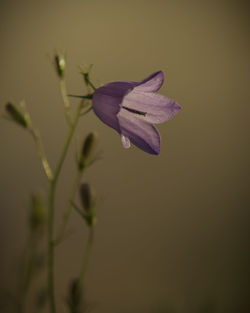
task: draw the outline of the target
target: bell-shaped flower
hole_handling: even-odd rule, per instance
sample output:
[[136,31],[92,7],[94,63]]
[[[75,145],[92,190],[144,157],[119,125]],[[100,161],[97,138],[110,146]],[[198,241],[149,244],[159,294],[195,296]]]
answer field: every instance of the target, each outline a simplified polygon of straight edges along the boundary
[[129,148],[132,143],[142,150],[151,154],[159,154],[161,143],[160,134],[153,124],[157,124],[165,122],[169,120],[179,112],[180,106],[173,100],[165,96],[156,93],[162,86],[164,79],[164,75],[162,70],[151,75],[140,82],[123,81],[111,82],[95,90],[93,97],[93,109],[95,113],[103,122],[117,131],[121,136],[122,143],[125,148]]

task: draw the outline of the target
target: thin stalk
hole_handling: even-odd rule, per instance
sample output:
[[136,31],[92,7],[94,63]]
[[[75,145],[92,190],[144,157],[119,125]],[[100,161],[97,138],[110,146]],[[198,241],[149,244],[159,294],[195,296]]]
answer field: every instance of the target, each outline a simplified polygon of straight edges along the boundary
[[67,93],[65,82],[64,78],[60,79],[60,88],[64,105],[66,117],[66,119],[69,125],[71,125],[71,120],[72,120],[70,108],[70,104]]
[[17,313],[21,313],[25,312],[25,307],[26,297],[30,283],[32,277],[31,276],[33,263],[34,251],[34,239],[30,234],[28,244],[25,249],[23,253],[23,258],[21,266],[20,277],[19,295]]
[[95,92],[96,88],[90,80],[88,80],[88,84],[89,84]]
[[78,122],[80,115],[82,107],[82,104],[80,104],[75,115],[74,121],[72,123],[67,137],[63,148],[62,153],[57,166],[55,172],[54,180],[57,181],[59,175],[68,150],[71,140]]
[[81,179],[83,173],[78,171],[77,174],[74,185],[73,186],[69,199],[67,203],[67,206],[65,211],[63,217],[61,224],[59,228],[58,234],[55,240],[55,245],[57,245],[60,243],[64,233],[65,229],[67,225],[72,208],[72,203],[75,197],[75,195],[79,187]]
[[83,116],[90,112],[90,111],[94,109],[93,108],[91,105],[87,110],[82,113],[81,112],[81,116]]
[[50,304],[50,312],[55,313],[56,309],[54,293],[54,242],[53,238],[54,232],[54,222],[55,194],[58,178],[67,153],[73,135],[78,121],[80,116],[82,105],[80,104],[76,113],[74,120],[71,125],[68,135],[64,144],[61,155],[56,168],[54,176],[50,183],[49,199],[48,220],[48,289]]
[[45,154],[43,146],[41,140],[39,132],[32,128],[31,127],[30,132],[35,141],[37,148],[39,156],[40,159],[46,176],[50,182],[53,178],[53,175],[50,167]]
[[71,97],[85,99],[92,99],[93,98],[93,94],[90,93],[86,95],[78,95],[68,94],[68,97]]
[[53,179],[51,182],[50,188],[49,199],[48,222],[48,291],[50,306],[50,311],[51,313],[55,313],[56,311],[55,303],[54,290],[54,250],[53,237],[54,217],[54,203],[55,193],[56,181]]
[[90,227],[89,232],[88,240],[87,244],[83,258],[82,266],[81,269],[78,281],[78,287],[80,291],[83,282],[87,268],[88,263],[92,246],[93,246],[94,235],[94,231],[93,227]]

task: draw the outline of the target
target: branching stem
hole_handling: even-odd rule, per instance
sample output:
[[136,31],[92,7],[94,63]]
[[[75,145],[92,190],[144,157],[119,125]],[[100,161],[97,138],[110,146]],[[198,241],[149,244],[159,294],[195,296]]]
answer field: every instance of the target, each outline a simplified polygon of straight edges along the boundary
[[72,203],[74,200],[76,192],[78,191],[81,180],[81,178],[83,173],[78,171],[77,174],[74,185],[73,186],[69,199],[67,203],[66,210],[65,210],[61,224],[59,228],[58,234],[55,240],[55,245],[58,245],[61,241],[64,234],[65,229],[67,225],[72,208]]
[[81,103],[78,108],[73,121],[70,128],[65,142],[63,147],[62,152],[57,165],[54,176],[50,183],[49,199],[48,220],[48,289],[50,304],[50,313],[56,313],[56,309],[54,291],[54,246],[55,246],[53,237],[54,235],[54,220],[55,198],[55,194],[58,178],[61,171],[62,166],[66,157],[70,143],[78,122],[82,107]]

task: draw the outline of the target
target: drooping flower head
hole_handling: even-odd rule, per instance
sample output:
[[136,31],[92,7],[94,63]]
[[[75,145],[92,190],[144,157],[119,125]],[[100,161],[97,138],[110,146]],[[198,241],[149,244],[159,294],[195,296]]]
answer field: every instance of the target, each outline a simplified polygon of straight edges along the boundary
[[122,143],[125,148],[129,148],[132,143],[142,150],[151,154],[159,154],[161,145],[160,134],[153,124],[159,124],[167,121],[177,114],[181,107],[173,100],[165,96],[156,93],[162,86],[164,79],[164,75],[162,71],[158,71],[140,82],[124,81],[111,82],[99,88],[94,92],[93,99],[93,108],[95,113],[103,122],[117,131],[121,136]]

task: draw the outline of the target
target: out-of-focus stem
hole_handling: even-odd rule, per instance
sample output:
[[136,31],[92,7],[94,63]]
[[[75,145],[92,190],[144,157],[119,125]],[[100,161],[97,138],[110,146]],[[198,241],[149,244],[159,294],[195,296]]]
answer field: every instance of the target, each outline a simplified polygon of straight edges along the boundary
[[92,227],[89,228],[89,233],[87,245],[85,251],[83,258],[82,265],[80,273],[78,283],[78,287],[80,291],[83,282],[87,268],[88,263],[92,246],[93,246],[94,232],[94,228]]
[[55,240],[55,245],[59,244],[60,243],[64,233],[65,229],[67,225],[72,208],[72,203],[74,199],[76,192],[78,191],[81,180],[81,179],[83,172],[79,172],[78,170],[74,185],[73,186],[69,199],[67,203],[67,206],[65,211],[63,217],[61,224],[59,228],[58,234]]
[[49,199],[48,221],[48,293],[49,297],[50,311],[51,313],[55,313],[56,311],[54,292],[54,247],[53,238],[54,216],[54,201],[55,195],[56,181],[54,178],[51,182],[50,186]]
[[24,252],[21,269],[20,276],[21,274],[20,285],[20,292],[19,296],[18,303],[17,313],[24,313],[25,311],[25,305],[26,297],[32,276],[31,274],[32,270],[32,266],[34,254],[34,244],[35,238],[30,235],[28,244]]
[[55,313],[56,309],[54,293],[54,242],[53,238],[54,234],[54,222],[55,198],[55,194],[58,178],[68,150],[70,143],[79,119],[81,110],[82,108],[82,104],[80,104],[75,115],[75,117],[72,123],[62,150],[62,152],[57,165],[54,176],[50,184],[49,200],[48,219],[48,289],[50,304],[50,312]]

